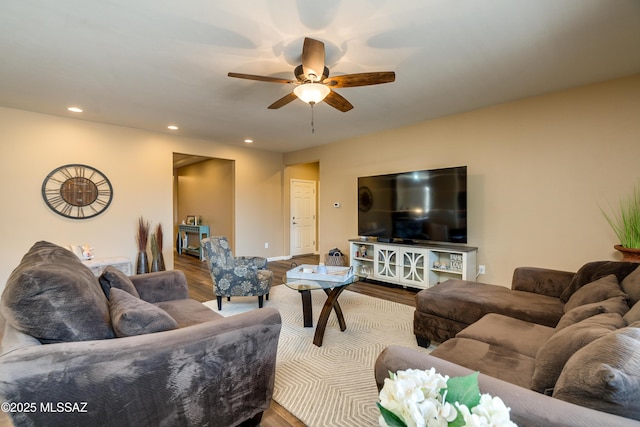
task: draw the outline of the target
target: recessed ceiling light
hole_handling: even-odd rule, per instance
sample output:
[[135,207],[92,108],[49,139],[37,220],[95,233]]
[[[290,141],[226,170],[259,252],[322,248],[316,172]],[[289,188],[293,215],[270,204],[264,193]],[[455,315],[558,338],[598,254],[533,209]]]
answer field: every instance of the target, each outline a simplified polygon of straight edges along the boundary
[[247,143],[252,143],[254,142],[253,139],[245,139],[244,142]]
[[173,130],[177,130],[178,128],[178,127],[174,125],[171,125],[167,126],[168,129]]
[[69,107],[68,110],[72,112],[79,113],[83,112],[83,110],[81,108],[77,107]]

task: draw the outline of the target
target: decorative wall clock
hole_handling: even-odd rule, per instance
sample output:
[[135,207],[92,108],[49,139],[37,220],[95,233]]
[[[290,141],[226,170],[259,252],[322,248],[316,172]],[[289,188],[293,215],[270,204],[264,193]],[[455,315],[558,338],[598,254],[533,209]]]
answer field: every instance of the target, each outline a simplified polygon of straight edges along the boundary
[[61,216],[74,219],[85,219],[95,217],[107,209],[113,199],[113,191],[111,183],[103,173],[93,167],[81,164],[68,164],[55,169],[47,175],[42,184],[42,196],[48,207]]

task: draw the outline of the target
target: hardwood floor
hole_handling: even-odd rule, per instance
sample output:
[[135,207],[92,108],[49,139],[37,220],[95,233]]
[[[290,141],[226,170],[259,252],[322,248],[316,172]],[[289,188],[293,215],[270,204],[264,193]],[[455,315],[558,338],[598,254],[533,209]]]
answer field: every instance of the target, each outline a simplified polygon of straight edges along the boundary
[[[193,299],[203,302],[215,299],[211,278],[206,263],[201,261],[196,257],[188,255],[179,255],[175,251],[174,256],[174,268],[183,271],[186,275],[189,286],[189,296]],[[415,307],[415,298],[416,290],[407,289],[389,286],[381,283],[368,281],[355,283],[349,286],[346,291],[356,292],[408,305]],[[264,412],[260,427],[305,427],[303,423],[276,402],[272,401],[270,408]],[[292,262],[299,264],[318,264],[319,259],[318,255],[306,255],[283,261],[268,262],[268,269],[274,272],[273,286],[282,286],[282,278],[292,266]],[[265,301],[265,307],[269,302]]]

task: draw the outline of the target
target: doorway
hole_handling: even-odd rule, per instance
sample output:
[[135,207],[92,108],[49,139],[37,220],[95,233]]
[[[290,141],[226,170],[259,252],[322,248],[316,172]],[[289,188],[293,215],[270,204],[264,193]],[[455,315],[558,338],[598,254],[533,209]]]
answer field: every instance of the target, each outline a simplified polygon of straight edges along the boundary
[[[317,254],[318,250],[320,237],[318,229],[319,218],[318,205],[319,207],[320,171],[320,166],[319,162],[312,162],[289,165],[284,168],[283,186],[285,207],[283,213],[285,240],[287,246],[289,256],[295,256],[307,254]],[[304,206],[299,209],[293,205],[296,203],[300,204],[304,202],[296,202],[293,195],[294,191],[292,187],[294,181],[312,183],[311,191],[315,191],[315,196],[313,202],[309,201],[305,207],[310,211],[305,214],[298,213],[294,214],[294,210],[303,210]],[[293,217],[300,218],[305,216],[311,220],[312,224],[312,230],[307,228],[303,237],[300,232],[303,230],[295,229],[295,238],[293,227],[303,224],[293,224]]]
[[291,256],[314,253],[316,249],[316,223],[317,219],[316,210],[316,182],[306,180],[292,179],[290,183],[290,215],[291,219],[290,224],[290,244]]
[[[173,200],[174,216],[174,243],[182,236],[178,236],[178,226],[189,217],[198,217],[199,224],[209,226],[209,235],[224,235],[234,247],[234,188],[235,164],[233,160],[174,153],[173,165],[174,169],[174,196]],[[193,240],[195,245],[199,246],[199,239],[197,234]]]

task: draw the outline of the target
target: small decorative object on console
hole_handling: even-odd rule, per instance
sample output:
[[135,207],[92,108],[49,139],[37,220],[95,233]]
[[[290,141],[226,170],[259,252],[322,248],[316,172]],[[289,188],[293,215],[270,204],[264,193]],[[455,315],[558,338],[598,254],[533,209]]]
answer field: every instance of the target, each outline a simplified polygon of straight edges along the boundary
[[94,255],[93,254],[93,248],[90,247],[90,245],[85,243],[84,245],[68,245],[64,247],[75,254],[79,259],[84,261],[93,259]]
[[92,248],[87,244],[85,243],[82,247],[82,259],[85,260],[90,260],[94,258],[93,252],[93,248]]
[[436,373],[434,367],[429,370],[410,369],[390,374],[390,378],[386,378],[379,396],[380,400],[377,404],[381,412],[379,423],[382,427],[389,427],[413,425],[418,426],[499,426],[512,427],[516,425],[510,421],[509,409],[499,397],[493,397],[488,394],[481,395],[478,386],[478,372],[467,376],[451,378]]
[[462,254],[457,254],[451,253],[450,256],[450,269],[454,271],[462,271],[463,267],[463,258]]

